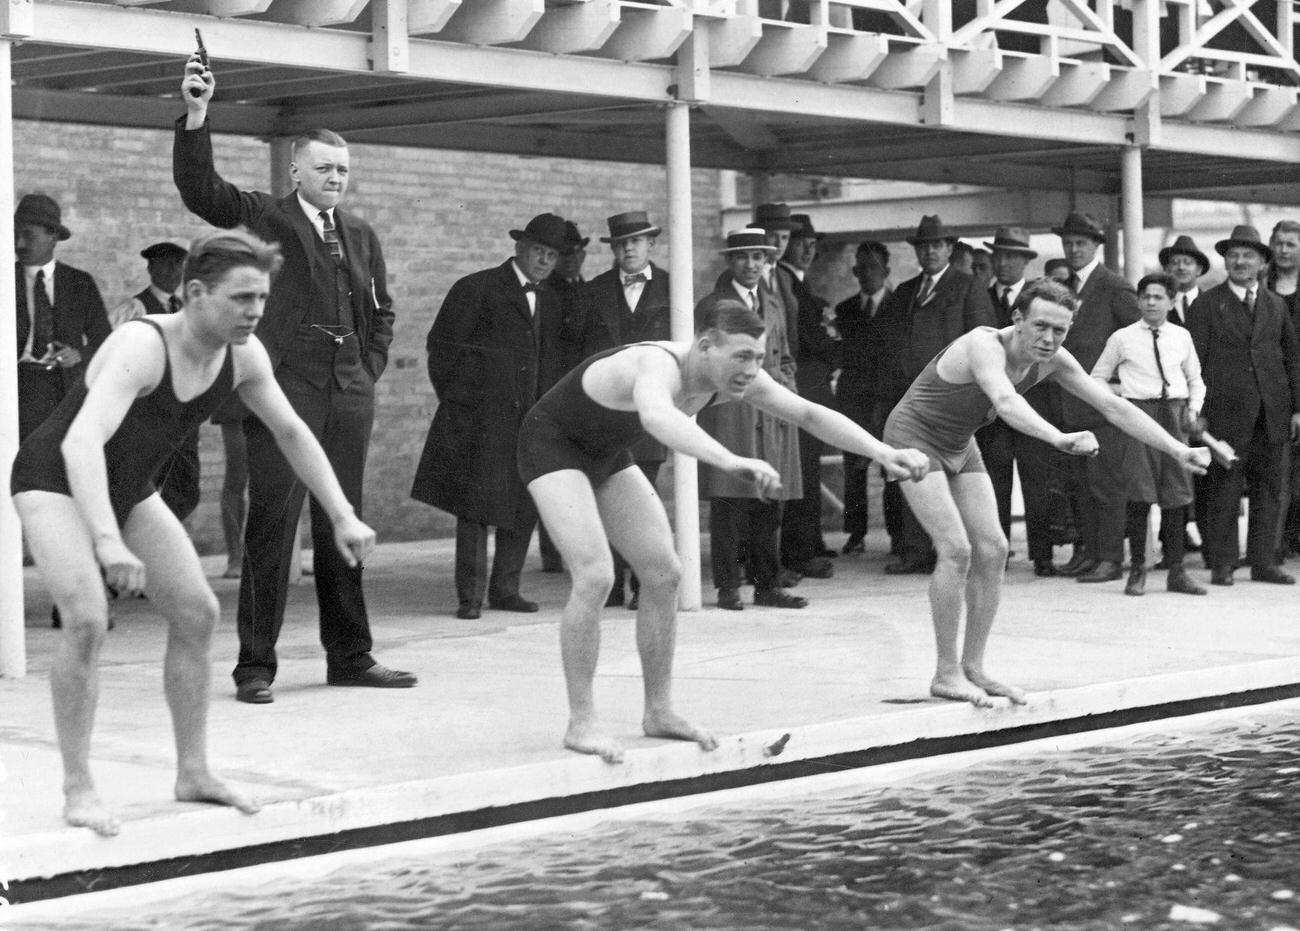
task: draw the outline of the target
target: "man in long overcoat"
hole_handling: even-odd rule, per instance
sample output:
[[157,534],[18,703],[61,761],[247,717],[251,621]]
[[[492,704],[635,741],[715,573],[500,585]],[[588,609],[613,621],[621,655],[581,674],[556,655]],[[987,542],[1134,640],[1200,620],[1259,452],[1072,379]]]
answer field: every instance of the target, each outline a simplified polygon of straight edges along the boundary
[[[524,229],[509,231],[516,244],[514,256],[498,266],[468,275],[452,285],[427,337],[428,371],[440,401],[415,476],[411,497],[457,516],[455,575],[460,618],[479,618],[485,593],[490,609],[535,613],[539,606],[519,595],[520,576],[538,515],[518,475],[516,455],[518,433],[525,413],[558,378],[562,362],[562,307],[555,293],[542,285],[567,245],[563,218],[550,213],[535,216]],[[487,528],[494,527],[496,548],[490,576],[487,572]]]

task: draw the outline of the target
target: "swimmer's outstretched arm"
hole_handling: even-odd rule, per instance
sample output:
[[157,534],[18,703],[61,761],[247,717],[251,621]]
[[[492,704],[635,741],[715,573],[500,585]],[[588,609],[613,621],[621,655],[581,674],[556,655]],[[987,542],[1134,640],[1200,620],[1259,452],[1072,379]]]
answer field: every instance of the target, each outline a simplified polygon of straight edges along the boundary
[[315,436],[293,409],[276,381],[264,345],[253,335],[245,345],[230,347],[236,354],[237,392],[248,408],[262,420],[295,472],[326,511],[332,523],[336,545],[350,567],[357,565],[375,546],[375,533],[356,516],[337,479],[332,466]]
[[920,480],[929,471],[929,460],[924,454],[912,449],[897,449],[882,442],[843,414],[803,398],[778,384],[764,372],[760,372],[744,395],[745,401],[762,410],[796,425],[831,445],[876,461],[894,478]]

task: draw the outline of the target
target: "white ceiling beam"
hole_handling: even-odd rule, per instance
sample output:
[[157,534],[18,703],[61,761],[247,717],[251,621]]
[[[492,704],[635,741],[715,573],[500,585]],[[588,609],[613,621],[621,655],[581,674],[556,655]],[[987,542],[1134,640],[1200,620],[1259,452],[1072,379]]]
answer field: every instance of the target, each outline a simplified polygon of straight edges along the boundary
[[450,18],[461,6],[462,0],[406,0],[407,10],[407,25],[410,36],[426,35],[438,32],[446,25]]
[[191,14],[199,14],[225,18],[230,18],[257,15],[265,12],[270,7],[272,0],[177,0],[168,6],[170,11]]
[[497,45],[517,42],[524,39],[545,13],[545,0],[474,0],[474,2],[461,5],[440,32],[439,39],[473,45]]
[[805,73],[827,48],[827,38],[824,30],[816,26],[787,23],[776,23],[768,22],[764,26],[760,40],[740,65],[742,71],[763,76]]
[[827,35],[827,47],[808,69],[807,74],[814,80],[825,83],[835,83],[866,80],[889,55],[888,41],[883,35],[861,33],[847,34],[832,32]]
[[1229,121],[1252,100],[1251,86],[1235,81],[1226,82],[1212,79],[1207,82],[1206,94],[1186,114],[1188,119],[1197,122],[1208,122],[1213,123]]
[[1202,75],[1189,74],[1176,72],[1159,74],[1159,111],[1162,117],[1181,117],[1188,113],[1205,95],[1207,88],[1207,78]]
[[616,0],[583,0],[549,9],[523,39],[517,43],[519,47],[556,54],[569,54],[599,50],[614,33],[620,22],[620,8]]
[[737,144],[746,150],[762,152],[779,149],[781,144],[779,139],[762,123],[760,115],[707,106],[702,107],[704,113]]
[[697,20],[695,30],[703,28],[708,31],[709,65],[714,68],[725,68],[740,65],[762,38],[763,32],[761,21],[756,16],[735,15],[723,19]]
[[1059,77],[1059,67],[1057,62],[1045,56],[1027,56],[1006,54],[1003,58],[1002,71],[990,84],[984,95],[990,99],[1001,101],[1032,101],[1040,97]]
[[1103,62],[1061,62],[1060,75],[1040,97],[1039,101],[1041,105],[1051,107],[1071,107],[1087,105],[1100,94],[1110,78],[1110,67]]
[[643,8],[624,6],[618,27],[608,41],[596,52],[599,56],[626,61],[636,61],[665,59],[674,54],[692,33],[693,19],[690,10],[680,7],[659,7],[648,10]]
[[994,48],[952,49],[949,53],[949,59],[952,65],[953,83],[953,93],[959,95],[983,93],[1001,71],[1003,54],[1000,50]]
[[1277,126],[1280,122],[1295,110],[1297,105],[1297,88],[1291,87],[1257,86],[1252,100],[1234,116],[1232,122],[1238,126],[1263,128]]
[[[184,106],[179,99],[143,98],[116,98],[110,95],[62,91],[52,91],[15,87],[13,91],[13,107],[15,118],[80,124],[161,128],[169,128],[176,118],[184,114]],[[208,108],[214,131],[246,135],[266,136],[275,131],[278,111],[274,108],[245,105],[223,104],[215,100]]]
[[1126,111],[1133,110],[1146,101],[1155,93],[1158,86],[1158,79],[1154,71],[1143,69],[1110,68],[1110,77],[1099,93],[1087,103],[1090,108],[1101,111]]
[[892,52],[869,76],[868,82],[872,87],[891,90],[919,88],[924,87],[939,70],[946,58],[946,49],[937,45],[924,45],[903,51]]
[[275,0],[265,14],[265,18],[271,21],[303,26],[316,27],[353,23],[368,4],[370,0]]

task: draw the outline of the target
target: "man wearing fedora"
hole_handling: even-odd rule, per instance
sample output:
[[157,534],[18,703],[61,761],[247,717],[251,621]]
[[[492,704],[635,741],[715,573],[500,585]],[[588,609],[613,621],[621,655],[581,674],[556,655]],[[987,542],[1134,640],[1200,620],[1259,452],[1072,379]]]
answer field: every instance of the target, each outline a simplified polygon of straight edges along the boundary
[[1200,294],[1198,282],[1209,271],[1210,263],[1208,258],[1196,245],[1191,236],[1178,235],[1173,243],[1161,249],[1158,254],[1158,259],[1163,271],[1174,279],[1178,289],[1173,308],[1168,315],[1169,322],[1184,326],[1187,311]]
[[[607,219],[609,235],[600,237],[600,241],[609,245],[614,266],[585,284],[581,295],[579,316],[584,327],[580,341],[582,358],[616,346],[639,342],[671,340],[670,279],[668,273],[651,260],[661,228],[653,224],[644,209],[617,214]],[[630,610],[637,610],[639,583],[621,555],[613,550],[614,583],[606,603],[607,607],[627,605]],[[634,460],[653,486],[667,455],[667,447],[651,437],[645,437],[630,449]],[[630,588],[630,598],[625,588],[625,582]]]
[[[1127,507],[1123,463],[1125,443],[1117,430],[1090,406],[1067,394],[1061,393],[1061,426],[1068,431],[1091,430],[1097,437],[1100,453],[1091,457],[1075,457],[1068,463],[1073,512],[1080,539],[1070,560],[1059,569],[1060,574],[1077,577],[1079,582],[1100,583],[1121,578]],[[1063,345],[1088,373],[1092,370],[1112,333],[1141,319],[1135,289],[1124,277],[1103,265],[1100,250],[1108,235],[1099,222],[1087,213],[1073,212],[1053,232],[1059,236],[1069,272],[1067,283],[1079,298],[1079,308]]]
[[[950,233],[936,214],[922,217],[915,234],[906,240],[914,247],[921,273],[898,286],[881,312],[880,325],[881,337],[879,379],[882,414],[887,417],[931,359],[954,339],[979,326],[995,326],[996,320],[989,294],[972,275],[950,265],[957,237]],[[906,504],[900,500],[902,551],[898,558],[885,567],[888,574],[929,573],[934,567],[935,553],[929,536]],[[885,491],[901,499],[896,483]]]
[[39,426],[57,406],[111,330],[101,294],[90,274],[54,259],[57,244],[70,238],[72,232],[62,224],[60,207],[52,198],[40,192],[22,196],[14,215],[16,301],[15,316],[17,331],[19,426],[20,442]]
[[[187,61],[180,91],[187,112],[176,121],[173,146],[173,179],[185,205],[195,215],[220,229],[242,226],[280,247],[284,260],[255,333],[268,351],[278,382],[292,406],[320,442],[356,514],[363,515],[364,474],[375,409],[375,386],[387,364],[394,317],[381,244],[370,224],[340,207],[350,181],[350,151],[345,140],[328,129],[310,130],[292,140],[289,171],[295,189],[283,197],[241,189],[220,176],[215,166],[207,111],[217,82],[211,69],[195,54]],[[278,665],[275,649],[284,616],[299,520],[306,492],[269,429],[256,417],[244,420],[248,474],[248,504],[237,616],[239,655],[233,674],[237,701],[253,704],[270,704]],[[415,686],[417,677],[376,663],[360,564],[348,565],[334,544],[332,521],[315,497],[310,498],[314,577],[328,685],[400,688]]]
[[[1269,264],[1265,284],[1267,288],[1280,296],[1287,304],[1293,325],[1300,335],[1300,221],[1285,219],[1275,224],[1268,244],[1274,256]],[[1285,448],[1289,461],[1282,487],[1283,502],[1279,551],[1280,556],[1300,554],[1300,455],[1288,444]]]
[[[553,290],[543,285],[569,244],[564,218],[545,212],[509,234],[515,242],[514,255],[498,266],[470,274],[452,285],[427,336],[428,370],[439,403],[414,478],[411,497],[457,516],[455,579],[459,619],[478,619],[486,597],[489,609],[528,613],[538,611],[537,603],[520,596],[520,577],[537,517],[535,507],[519,477],[516,454],[518,434],[527,410],[559,379],[563,356],[563,324],[561,303]],[[495,555],[488,573],[487,548],[489,526],[495,529]]]
[[[743,551],[755,589],[754,605],[770,607],[804,608],[808,600],[788,594],[781,585],[779,538],[782,503],[802,497],[797,428],[741,402],[731,402],[706,407],[699,415],[698,424],[735,455],[766,460],[780,475],[781,487],[764,493],[755,484],[701,463],[699,479],[700,497],[710,500],[710,542],[712,573],[721,609],[742,610],[740,560]],[[762,368],[782,386],[794,391],[793,360],[786,329],[785,309],[775,290],[762,285],[763,269],[774,259],[777,247],[769,244],[766,231],[752,227],[728,233],[722,253],[728,265],[716,290],[696,304],[695,314],[697,321],[721,299],[738,300],[757,312],[766,325],[765,352]]]
[[[810,215],[793,213],[790,218],[794,225],[785,252],[778,261],[775,273],[788,289],[795,306],[794,350],[796,383],[799,395],[824,406],[834,407],[831,379],[833,371],[839,367],[838,341],[831,337],[824,324],[825,301],[812,292],[804,278],[817,255],[818,243],[825,235],[815,230]],[[822,536],[820,463],[825,444],[811,433],[799,430],[799,442],[803,496],[786,504],[782,521],[781,540],[782,563],[787,569],[812,578],[829,578],[834,571],[829,557],[836,554],[826,546]]]
[[1201,529],[1212,585],[1231,585],[1239,554],[1238,515],[1243,486],[1249,500],[1246,556],[1252,581],[1293,585],[1294,578],[1277,567],[1275,560],[1285,445],[1300,438],[1300,345],[1284,301],[1259,283],[1260,273],[1273,254],[1253,226],[1240,225],[1214,246],[1225,262],[1228,280],[1202,293],[1189,310],[1187,325],[1200,360],[1207,390],[1202,414],[1208,431],[1234,448],[1239,460],[1231,469],[1212,463],[1206,477],[1207,525]]

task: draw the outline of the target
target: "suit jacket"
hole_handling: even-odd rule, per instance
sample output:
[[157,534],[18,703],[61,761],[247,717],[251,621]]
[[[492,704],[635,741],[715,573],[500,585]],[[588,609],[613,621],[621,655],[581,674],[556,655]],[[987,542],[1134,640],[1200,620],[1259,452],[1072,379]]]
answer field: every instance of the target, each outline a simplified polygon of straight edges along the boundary
[[1257,288],[1255,312],[1250,315],[1226,282],[1201,293],[1189,310],[1187,325],[1200,360],[1207,392],[1202,413],[1211,432],[1235,448],[1245,449],[1261,411],[1265,418],[1268,440],[1273,443],[1283,443],[1288,439],[1290,416],[1300,410],[1300,346],[1284,300],[1265,288]]
[[562,373],[566,373],[579,364],[585,357],[581,343],[582,321],[581,295],[589,282],[580,277],[572,282],[561,277],[558,272],[554,272],[545,280],[545,285],[554,292],[560,304],[564,328],[564,337],[561,363]]
[[[782,486],[775,496],[780,500],[793,500],[803,497],[798,431],[795,426],[740,401],[728,401],[705,408],[698,416],[698,424],[729,450],[739,456],[765,460],[780,473]],[[788,341],[785,329],[786,315],[777,290],[760,285],[758,289],[759,312],[767,326],[764,370],[780,383],[791,387],[793,382]],[[722,497],[754,498],[758,496],[753,484],[701,463],[699,474],[700,498]],[[738,299],[729,274],[724,272],[725,288],[703,298],[695,308],[697,318],[710,305],[723,298]]]
[[559,299],[549,287],[538,291],[535,316],[530,313],[526,296],[510,259],[501,265],[468,275],[452,285],[427,336],[428,372],[439,402],[415,476],[411,496],[469,521],[496,526],[526,526],[533,518],[532,504],[517,472],[517,437],[527,410],[561,377],[562,308]]
[[[1086,372],[1090,372],[1101,354],[1110,335],[1117,330],[1141,319],[1135,289],[1124,277],[1099,264],[1078,292],[1079,308],[1063,345],[1076,359]],[[1088,404],[1062,390],[1060,400],[1064,426],[1071,430],[1088,429],[1105,424],[1105,418]]]
[[881,337],[880,350],[876,355],[878,393],[886,411],[892,410],[931,359],[954,339],[979,326],[994,326],[996,322],[993,306],[986,290],[973,276],[948,266],[923,304],[917,301],[925,275],[921,274],[899,285],[877,315]]
[[884,419],[879,410],[878,377],[883,334],[880,328],[882,312],[893,292],[886,288],[880,304],[869,317],[862,305],[863,294],[858,293],[838,304],[835,309],[836,327],[840,336],[840,373],[835,390],[837,408],[873,434],[879,435]]
[[[59,369],[66,389],[83,375],[85,366],[111,331],[104,303],[93,277],[87,272],[56,261],[54,273],[54,294],[53,319],[55,340],[80,352],[83,360],[78,365]],[[15,262],[17,358],[21,356],[29,336],[31,323],[26,297],[25,277],[22,266]],[[34,347],[33,353],[38,359],[43,353],[43,347]]]
[[[300,206],[296,191],[280,199],[263,192],[243,191],[220,177],[214,166],[208,125],[188,132],[181,117],[177,123],[173,151],[173,179],[188,210],[221,229],[243,225],[262,238],[280,244],[285,263],[275,279],[257,334],[268,350],[273,366],[279,367],[288,351],[311,306],[336,307],[335,271],[318,246],[320,237]],[[334,211],[335,226],[343,248],[350,282],[351,302],[364,367],[376,380],[386,367],[394,317],[386,283],[386,268],[378,238],[366,222],[338,207]]]
[[805,282],[799,278],[791,267],[779,262],[775,272],[786,285],[794,303],[794,336],[792,340],[796,367],[796,382],[800,395],[823,405],[832,405],[834,400],[830,385],[832,372],[839,367],[839,342],[831,337],[823,324],[823,309],[826,303],[814,294]]

